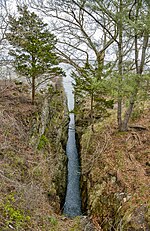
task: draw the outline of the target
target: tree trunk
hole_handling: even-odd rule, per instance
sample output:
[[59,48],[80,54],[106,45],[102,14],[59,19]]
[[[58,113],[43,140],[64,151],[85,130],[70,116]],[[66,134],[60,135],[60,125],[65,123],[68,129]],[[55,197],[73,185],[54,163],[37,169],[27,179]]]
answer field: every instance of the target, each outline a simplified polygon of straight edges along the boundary
[[34,106],[35,100],[35,74],[33,74],[34,73],[35,65],[36,61],[35,60],[34,54],[32,54],[32,75],[31,79],[32,77],[32,103]]
[[119,72],[118,81],[118,105],[117,116],[118,126],[118,130],[121,131],[122,129],[122,77],[123,73],[122,69],[123,59],[123,37],[122,39],[123,35],[121,34],[123,34],[122,17],[123,5],[122,0],[120,0],[120,4],[119,8],[120,18],[118,24],[119,37],[118,50],[118,56],[119,54],[118,60],[119,58],[118,63],[118,68]]
[[35,98],[35,76],[32,76],[32,103],[34,106]]
[[133,94],[132,97],[130,100],[129,106],[125,114],[123,122],[122,121],[121,131],[127,131],[128,129],[128,123],[132,113],[135,101],[135,100],[137,93],[136,91],[134,96]]
[[104,69],[104,63],[105,51],[100,52],[102,51],[98,52],[97,55],[97,61],[98,65],[97,72],[97,77],[100,81],[102,77],[103,67]]
[[[144,66],[145,61],[146,51],[148,45],[149,35],[146,33],[145,33],[143,41],[142,52],[141,56],[140,67],[137,66],[137,60],[135,60],[136,66],[136,71],[138,76],[136,82],[136,86],[132,94],[131,95],[129,103],[129,106],[125,114],[124,119],[122,125],[122,129],[120,130],[124,131],[127,131],[128,127],[128,123],[131,116],[136,99],[136,97],[138,93],[140,83],[141,77],[142,79],[142,74]],[[136,46],[137,42],[135,39],[135,57],[138,57],[136,56],[137,52],[137,48]]]
[[[135,55],[135,64],[137,77],[136,82],[136,86],[131,94],[129,102],[129,105],[125,113],[124,119],[123,119],[120,131],[126,131],[128,130],[128,126],[129,120],[133,111],[134,106],[139,89],[140,85],[140,83],[142,76],[144,66],[146,54],[146,50],[148,46],[149,35],[147,31],[144,32],[143,41],[141,57],[140,62],[140,67],[139,65],[138,58],[139,60],[138,43],[137,29],[135,29],[134,33],[135,33],[134,37]],[[135,19],[136,23],[138,19],[139,9],[139,2],[138,0],[137,5]]]
[[118,98],[118,105],[117,116],[118,126],[118,130],[121,131],[122,129],[122,99],[120,98]]
[[91,97],[91,106],[90,115],[91,123],[90,121],[91,125],[91,128],[94,133],[94,118],[93,105],[94,99],[93,92],[92,90]]

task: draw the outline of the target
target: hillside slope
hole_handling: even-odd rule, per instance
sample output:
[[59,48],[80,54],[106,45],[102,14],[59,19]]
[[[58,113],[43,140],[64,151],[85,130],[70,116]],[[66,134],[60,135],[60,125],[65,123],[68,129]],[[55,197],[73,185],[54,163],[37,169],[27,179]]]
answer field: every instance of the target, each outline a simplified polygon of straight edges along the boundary
[[86,212],[90,214],[97,228],[97,229],[105,231],[109,230],[120,231],[150,231],[150,111],[147,107],[143,112],[136,120],[132,121],[128,132],[117,132],[117,126],[114,119],[108,118],[102,122],[95,125],[95,131],[94,133],[88,128],[81,137],[81,151],[82,183],[82,189],[83,207]]
[[105,231],[109,230],[114,231],[150,231],[150,138],[150,112],[148,108],[132,123],[133,127],[128,132],[122,133],[118,132],[113,119],[109,118],[100,123],[95,124],[94,133],[88,128],[84,131],[80,141],[80,152],[82,173],[81,182],[83,216],[72,219],[65,218],[62,214],[66,185],[66,167],[67,161],[65,153],[65,148],[67,137],[67,131],[68,117],[65,116],[65,97],[62,89],[55,91],[51,90],[45,94],[37,94],[35,106],[31,104],[30,95],[28,86],[11,82],[6,82],[0,81],[0,116],[1,120],[0,127],[0,231],[9,231],[13,230],[20,231],[90,231],[97,230]]
[[78,218],[74,220],[69,220],[61,215],[64,200],[66,185],[66,157],[64,149],[67,137],[67,131],[68,117],[66,117],[64,112],[65,108],[65,97],[62,89],[56,90],[51,90],[45,95],[37,93],[36,100],[36,105],[31,105],[30,94],[27,86],[23,84],[17,84],[7,81],[6,82],[0,81],[0,116],[1,120],[0,127],[0,231],[7,231],[16,230],[21,231],[27,230],[30,231],[63,231],[80,230],[80,222]]

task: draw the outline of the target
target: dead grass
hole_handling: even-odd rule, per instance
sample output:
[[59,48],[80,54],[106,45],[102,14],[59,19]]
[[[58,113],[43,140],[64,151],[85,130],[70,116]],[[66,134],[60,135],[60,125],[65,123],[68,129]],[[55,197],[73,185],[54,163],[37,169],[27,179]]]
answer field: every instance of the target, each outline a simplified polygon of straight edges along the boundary
[[[59,230],[66,231],[70,231],[81,230],[80,227],[79,221],[75,220],[70,220],[61,216],[60,205],[60,201],[53,182],[53,177],[56,161],[52,159],[56,153],[50,154],[45,150],[44,152],[36,150],[32,147],[29,144],[30,137],[36,113],[40,111],[38,102],[33,106],[30,99],[30,93],[28,90],[28,86],[22,85],[17,85],[13,82],[7,81],[0,81],[0,116],[1,120],[0,127],[0,230],[9,230],[13,229],[21,231],[27,230],[34,231],[55,231]],[[24,218],[28,216],[31,218],[23,224],[16,215],[18,214]],[[12,201],[11,201],[7,198],[12,198]]]
[[[81,160],[83,176],[84,180],[87,179],[88,203],[88,209],[91,214],[95,214],[100,225],[103,223],[104,230],[108,230],[112,226],[111,220],[115,220],[115,213],[117,214],[116,208],[120,206],[118,218],[121,219],[121,213],[123,217],[128,211],[132,218],[133,211],[137,209],[142,205],[149,205],[150,185],[150,110],[147,108],[138,120],[134,121],[134,125],[139,125],[147,129],[131,128],[128,132],[118,132],[114,123],[105,122],[95,125],[95,133],[91,133],[90,128],[83,136],[81,147]],[[84,195],[84,189],[83,187],[83,197]]]

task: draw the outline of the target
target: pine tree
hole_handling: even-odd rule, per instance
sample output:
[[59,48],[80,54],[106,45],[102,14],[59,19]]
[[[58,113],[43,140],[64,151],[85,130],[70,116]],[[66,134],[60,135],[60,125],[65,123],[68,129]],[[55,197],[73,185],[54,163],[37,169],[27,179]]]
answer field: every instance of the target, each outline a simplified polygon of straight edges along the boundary
[[94,123],[99,120],[101,120],[105,117],[109,115],[108,110],[106,109],[110,108],[109,109],[113,107],[113,99],[109,99],[108,94],[109,89],[108,84],[109,84],[107,80],[105,82],[105,79],[101,79],[100,76],[102,77],[102,70],[97,68],[93,68],[89,63],[86,67],[80,69],[80,75],[73,73],[72,75],[75,80],[75,82],[74,86],[76,99],[80,101],[79,106],[79,108],[76,102],[75,113],[80,113],[80,114],[84,113],[83,117],[88,121],[82,121],[83,123],[87,123],[87,125],[91,125],[91,128],[94,133]]
[[26,76],[27,78],[31,80],[32,92],[32,104],[34,104],[35,98],[36,82],[36,78],[45,76],[49,75],[50,79],[51,78],[57,75],[62,74],[62,69],[58,67],[59,61],[57,56],[55,52],[55,46],[57,42],[56,38],[53,34],[49,32],[48,28],[48,24],[44,23],[41,18],[38,17],[34,12],[30,12],[26,6],[20,7],[18,6],[19,17],[9,16],[9,28],[10,32],[7,35],[7,39],[12,46],[13,47],[10,51],[10,55],[14,57],[14,61],[16,70],[19,74]]

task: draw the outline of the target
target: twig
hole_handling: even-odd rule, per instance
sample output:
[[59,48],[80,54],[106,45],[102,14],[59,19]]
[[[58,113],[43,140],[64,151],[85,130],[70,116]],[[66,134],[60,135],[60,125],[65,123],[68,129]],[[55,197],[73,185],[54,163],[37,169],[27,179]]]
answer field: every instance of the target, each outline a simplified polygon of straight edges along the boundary
[[134,147],[135,147],[136,144],[141,145],[142,143],[140,139],[140,137],[136,132],[132,132],[131,135],[130,134],[126,140],[126,144],[131,138],[132,140],[132,146],[127,149],[130,150]]
[[19,185],[19,183],[12,180],[4,175],[4,174],[0,169],[0,177],[1,177],[10,182],[13,183],[14,186],[16,184]]
[[147,130],[147,128],[140,125],[131,125],[128,127],[133,128],[139,130]]
[[90,168],[88,168],[89,166],[89,161],[84,168],[86,170],[83,170],[83,173],[86,174],[93,168],[95,162],[97,162],[99,158],[102,153],[103,152],[105,151],[108,145],[108,140],[109,142],[108,136],[109,135],[105,133],[105,138],[104,143],[101,149],[99,150],[101,143],[99,142],[94,153],[93,154],[93,155],[90,161]]

